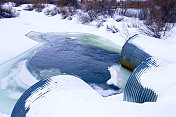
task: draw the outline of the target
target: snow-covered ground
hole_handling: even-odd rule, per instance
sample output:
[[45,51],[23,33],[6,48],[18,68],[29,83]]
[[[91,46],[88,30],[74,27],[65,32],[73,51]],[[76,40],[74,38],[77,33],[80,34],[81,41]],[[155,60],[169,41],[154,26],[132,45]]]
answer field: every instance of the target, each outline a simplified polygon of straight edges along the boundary
[[0,117],[10,117],[10,116],[6,114],[0,113]]
[[[122,101],[122,94],[104,98],[98,94],[92,95],[91,99],[95,97],[95,101],[88,103],[85,97],[84,100],[84,92],[82,96],[81,93],[75,94],[76,98],[68,97],[69,102],[68,109],[64,104],[61,99],[59,107],[62,107],[62,103],[66,110],[62,110],[62,115],[60,115],[65,117],[64,113],[69,115],[70,117],[69,112],[73,112],[73,115],[88,117],[95,117],[99,116],[104,117],[113,117],[117,116],[122,117],[168,117],[175,117],[176,100],[175,102],[176,94],[176,88],[172,85],[175,85],[176,80],[174,80],[175,75],[174,71],[176,58],[175,49],[176,51],[176,35],[173,33],[176,31],[176,27],[170,32],[170,36],[164,40],[160,40],[142,35],[133,42],[140,46],[144,50],[151,54],[151,55],[166,59],[167,61],[175,63],[167,67],[167,69],[162,69],[162,72],[167,73],[162,76],[161,71],[157,71],[158,75],[152,73],[156,77],[167,77],[172,79],[167,82],[169,85],[163,89],[163,94],[167,94],[166,96],[162,96],[157,102],[153,103],[136,104]],[[76,17],[71,20],[65,19],[63,20],[60,15],[58,15],[51,17],[46,16],[43,12],[39,13],[34,11],[25,11],[21,9],[24,7],[19,7],[16,9],[21,10],[19,17],[15,18],[7,19],[0,19],[0,64],[19,55],[38,44],[38,43],[24,36],[30,31],[47,32],[76,32],[89,33],[101,36],[107,38],[111,40],[115,43],[122,46],[125,42],[125,36],[127,36],[127,31],[124,27],[135,20],[131,18],[126,18],[121,22],[117,22],[112,19],[108,19],[104,24],[104,26],[97,28],[94,26],[83,25],[78,22]],[[106,30],[106,25],[115,25],[121,32],[114,34]],[[138,32],[133,28],[128,28],[130,36]],[[74,104],[78,108],[74,108],[80,111],[72,111]],[[91,106],[86,109],[82,107],[85,102],[86,106]],[[0,113],[0,117],[7,117],[9,116]],[[77,103],[74,101],[77,97],[81,100]],[[164,80],[157,85],[165,84]],[[117,84],[115,80],[111,80],[116,84]],[[54,114],[59,114],[56,110]],[[172,87],[172,91],[168,90]],[[92,112],[90,114],[88,108]],[[68,92],[64,92],[66,97],[66,93]],[[97,96],[101,98],[96,98]],[[147,75],[144,77],[148,77]],[[110,83],[113,84],[113,82]]]

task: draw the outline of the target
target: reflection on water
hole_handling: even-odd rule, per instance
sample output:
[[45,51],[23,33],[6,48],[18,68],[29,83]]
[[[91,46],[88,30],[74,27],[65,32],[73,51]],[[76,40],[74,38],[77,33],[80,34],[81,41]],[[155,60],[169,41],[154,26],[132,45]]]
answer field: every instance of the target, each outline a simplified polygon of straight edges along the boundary
[[[95,89],[103,95],[106,96],[118,93],[118,88],[113,86],[109,86],[106,82],[111,78],[108,68],[109,67],[120,64],[119,59],[119,54],[121,47],[120,47],[107,39],[94,35],[87,34],[83,34],[77,33],[79,34],[69,33],[44,33],[30,32],[27,36],[39,42],[42,42],[42,45],[37,45],[39,46],[33,48],[25,53],[5,63],[0,65],[0,112],[8,113],[9,114],[19,96],[31,85],[35,82],[36,78],[39,80],[42,79],[57,75],[64,74],[74,75],[79,77],[89,84]],[[30,76],[27,71],[31,73],[34,76]],[[20,75],[21,73],[24,74],[24,70],[26,75]],[[25,65],[27,65],[27,70],[25,66]],[[128,73],[125,77],[126,77],[129,75]],[[24,80],[22,77],[20,76],[24,76]]]

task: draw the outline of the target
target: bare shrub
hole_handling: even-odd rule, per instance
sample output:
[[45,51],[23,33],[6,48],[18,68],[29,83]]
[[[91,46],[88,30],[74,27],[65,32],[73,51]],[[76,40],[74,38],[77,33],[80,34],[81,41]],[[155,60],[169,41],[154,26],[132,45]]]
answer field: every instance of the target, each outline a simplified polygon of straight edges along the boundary
[[[138,29],[143,33],[149,36],[150,36],[161,39],[162,37],[166,36],[167,32],[169,32],[174,26],[174,24],[173,23],[163,22],[162,19],[161,20],[158,16],[155,20],[156,21],[151,21],[151,19],[147,19],[144,21],[143,22],[143,23],[138,25]],[[158,14],[160,15],[159,12]]]
[[96,25],[97,28],[99,28],[103,26],[103,22],[102,21],[98,21],[98,23]]
[[141,4],[141,2],[137,1],[129,0],[123,1],[125,0],[120,0],[119,3],[119,5],[117,9],[116,8],[116,13],[123,16],[130,17],[138,17],[138,12],[137,12],[139,8],[139,4]]
[[123,31],[119,31],[121,36],[123,37],[126,42],[132,35],[131,35],[127,25],[129,24],[123,23],[122,30]]
[[77,8],[73,6],[66,7],[68,8],[69,15],[72,16],[76,14],[77,12]]
[[143,8],[139,10],[138,14],[138,18],[141,20],[145,20],[148,16],[148,12],[147,8],[143,7]]
[[106,15],[112,17],[114,15],[116,7],[116,2],[113,0],[107,0],[109,1],[105,0],[99,1],[99,0],[97,1],[87,1],[82,4],[84,5],[83,9],[85,12],[89,11],[93,11],[92,13],[94,12],[96,14],[100,14],[105,16]]
[[69,15],[68,9],[65,7],[60,7],[59,11],[57,12],[60,14],[61,14],[63,19],[66,19]]
[[72,6],[60,6],[58,12],[58,14],[61,14],[63,19],[69,18],[68,19],[68,20],[72,20],[72,16],[76,15],[77,11],[76,7]]
[[97,19],[98,18],[98,14],[93,10],[89,10],[87,13],[90,20],[90,22],[91,22]]
[[[142,10],[144,17],[143,15],[143,19],[145,19],[142,25],[139,25],[139,29],[144,33],[150,36],[161,39],[162,37],[166,35],[166,33],[172,29],[174,25],[175,24],[171,23],[170,24],[171,20],[169,12],[172,8],[172,5],[174,0],[166,0],[168,1],[162,0],[158,0],[152,1],[154,0],[148,0],[145,4],[146,8],[145,6]],[[174,15],[173,13],[172,15]]]
[[91,1],[82,1],[82,5],[81,10],[85,13],[80,13],[78,18],[80,22],[84,24],[88,24],[92,22],[92,21],[96,21],[98,22],[96,26],[97,27],[101,27],[103,24],[103,19],[106,19],[108,17],[113,17],[115,13],[116,7],[116,1],[114,0],[100,0],[102,1],[98,0],[93,1],[95,0]]
[[78,19],[82,24],[88,24],[94,21],[100,22],[99,23],[101,27],[101,23],[105,22],[104,21],[104,17],[100,14],[95,14],[97,13],[93,10],[90,10],[84,13],[80,13],[79,12]]
[[42,11],[45,7],[45,5],[43,4],[34,4],[33,8],[38,12],[42,12]]
[[55,7],[52,9],[47,9],[44,13],[45,15],[50,16],[54,16],[58,14],[58,9],[59,8]]
[[120,31],[119,30],[116,26],[115,28],[115,25],[109,26],[110,25],[106,25],[106,30],[112,32],[112,33],[116,33]]
[[0,4],[0,18],[8,18],[17,17],[19,14],[16,10],[11,7],[3,7],[4,1],[1,1]]
[[53,3],[60,7],[67,6],[73,6],[77,8],[79,5],[77,0],[53,0]]
[[125,19],[122,17],[119,18],[118,19],[117,17],[116,22],[120,22]]
[[92,22],[93,21],[89,16],[87,13],[79,13],[78,16],[78,20],[83,24],[88,24]]
[[33,7],[34,5],[33,4],[29,4],[24,8],[23,9],[23,10],[30,11],[31,11],[35,8]]
[[120,15],[124,15],[124,17],[126,13],[128,8],[128,1],[126,1],[120,0],[120,6],[119,13]]
[[31,3],[29,2],[33,0],[31,0],[7,0],[5,1],[12,2],[16,3],[16,6],[19,6],[23,4],[28,4]]

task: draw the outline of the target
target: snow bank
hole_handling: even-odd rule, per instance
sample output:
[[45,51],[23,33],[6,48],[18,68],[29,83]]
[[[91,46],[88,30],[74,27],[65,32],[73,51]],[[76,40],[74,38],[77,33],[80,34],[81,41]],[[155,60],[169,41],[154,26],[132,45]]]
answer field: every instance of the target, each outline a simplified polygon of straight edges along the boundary
[[[141,75],[140,80],[141,78],[141,83],[147,87],[154,89],[161,97],[166,97],[166,95],[172,96],[174,97],[176,96],[174,92],[175,88],[175,86],[174,86],[176,81],[175,78],[175,71],[174,73],[176,66],[176,54],[175,56],[176,48],[176,40],[173,39],[174,34],[171,34],[169,38],[165,40],[157,39],[155,38],[142,35],[139,35],[135,38],[130,40],[130,44],[131,43],[135,45],[145,52],[152,56],[156,63],[160,67],[152,67],[152,68],[147,70],[146,72]],[[172,29],[175,30],[176,28]]]
[[1,24],[0,33],[1,31],[0,40],[0,58],[0,64],[1,64],[6,61],[10,59],[15,57],[36,45],[37,43],[32,40],[25,37],[25,34],[29,31],[24,31],[26,30],[25,25],[21,25],[22,20],[18,20],[18,18],[13,19],[13,18],[11,19],[0,19],[0,26]]
[[158,95],[158,101],[164,100],[166,101],[170,99],[167,97],[176,97],[176,91],[175,93],[176,87],[176,78],[175,80],[176,75],[175,71],[176,67],[176,63],[169,62],[160,58],[152,58],[153,60],[151,61],[155,61],[156,66],[151,66],[151,68],[146,70],[140,77],[141,81],[140,81],[143,86],[153,89]]
[[175,102],[176,102],[174,97],[166,98],[164,98],[168,100],[160,100],[159,102],[153,103],[149,103],[139,104],[126,102],[122,101],[122,95],[118,95],[112,96],[105,98],[102,97],[96,92],[88,85],[80,79],[73,76],[65,75],[61,75],[63,76],[58,76],[52,77],[50,81],[49,81],[46,86],[46,83],[43,88],[39,87],[28,97],[26,101],[24,99],[24,103],[26,102],[25,107],[29,107],[30,108],[28,112],[27,111],[27,116],[30,117],[36,116],[37,117],[46,117],[50,116],[55,117],[59,116],[70,117],[70,116],[77,117],[118,117],[116,116],[123,117],[142,117],[140,116],[147,117],[171,117],[175,115]]
[[125,89],[125,86],[128,79],[131,73],[130,71],[120,65],[114,65],[108,68],[108,69],[110,73],[111,77],[107,82],[107,84],[116,86],[122,89]]
[[0,117],[10,117],[10,115],[4,114],[0,112]]
[[56,76],[51,78],[51,79],[44,88],[37,88],[35,92],[34,90],[32,94],[26,101],[25,107],[31,107],[26,116],[33,117],[33,116],[44,117],[50,116],[54,117],[61,116],[67,117],[68,116],[78,117],[77,116],[84,117],[90,115],[88,116],[95,116],[91,114],[96,111],[93,104],[95,103],[100,104],[103,97],[102,97],[86,83],[80,79],[73,76],[65,75],[59,75],[61,76]]
[[107,90],[106,88],[106,90],[96,84],[89,84],[92,88],[98,92],[101,96],[106,97],[113,95],[122,93],[122,90],[109,89]]
[[175,42],[167,40],[158,39],[151,37],[143,35],[138,35],[138,36],[130,41],[130,43],[131,43],[135,45],[150,55],[156,57],[163,58],[169,61],[176,62],[176,55],[174,54],[176,51],[176,40]]
[[[143,54],[148,53],[151,57],[152,55],[152,60],[151,60],[147,63],[144,61],[135,69],[130,77],[131,78],[127,84],[126,87],[125,91],[129,90],[129,95],[131,93],[131,97],[127,95],[128,96],[124,95],[125,99],[129,97],[129,101],[131,98],[138,99],[140,98],[135,98],[136,94],[133,94],[134,92],[130,93],[131,88],[132,90],[136,89],[136,92],[137,90],[136,85],[138,84],[133,84],[136,80],[134,82],[133,78],[140,78],[138,79],[139,81],[137,82],[141,83],[144,88],[149,88],[155,91],[162,100],[167,100],[171,98],[169,97],[176,97],[175,92],[175,75],[174,70],[176,66],[176,55],[174,54],[176,50],[176,42],[170,39],[166,40],[162,40],[151,37],[150,37],[143,35],[139,35],[135,38],[133,38],[128,42],[143,51]],[[135,52],[132,54],[135,54],[134,58],[131,59],[133,60],[138,60],[135,57],[140,57],[140,53],[133,49],[133,50],[132,49],[128,51],[130,51]],[[136,93],[141,93],[136,95],[142,95],[142,93],[141,92]],[[131,56],[129,57],[134,56],[131,54]],[[128,93],[124,93],[124,94],[128,94]]]

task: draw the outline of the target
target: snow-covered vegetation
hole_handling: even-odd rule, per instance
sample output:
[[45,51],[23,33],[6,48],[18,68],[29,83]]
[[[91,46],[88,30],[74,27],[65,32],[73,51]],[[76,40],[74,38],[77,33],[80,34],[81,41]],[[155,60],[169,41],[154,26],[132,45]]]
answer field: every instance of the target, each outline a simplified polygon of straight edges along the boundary
[[[122,117],[150,117],[175,117],[175,109],[176,103],[175,99],[176,95],[175,86],[175,75],[174,71],[175,67],[176,57],[174,53],[176,49],[176,37],[175,33],[176,29],[174,26],[176,19],[176,0],[155,0],[155,3],[151,0],[143,1],[133,1],[129,0],[125,1],[118,1],[112,0],[108,1],[104,0],[103,1],[85,0],[78,1],[74,0],[0,0],[0,65],[5,62],[23,53],[39,43],[31,40],[25,36],[29,31],[44,32],[70,32],[75,33],[80,32],[85,33],[89,33],[101,36],[113,41],[117,45],[123,46],[127,39],[137,33],[141,35],[133,41],[133,43],[149,54],[163,59],[167,61],[167,65],[161,68],[143,75],[144,79],[150,77],[151,83],[154,78],[153,84],[144,80],[142,83],[146,84],[151,87],[158,89],[161,94],[161,96],[157,102],[153,103],[146,103],[142,104],[128,103],[123,101],[123,93],[105,98],[94,92],[94,90],[82,81],[76,79],[70,82],[73,86],[73,87],[62,84],[70,90],[74,87],[74,83],[78,83],[79,93],[73,95],[73,92],[69,92],[69,97],[67,98],[60,94],[55,94],[66,101],[69,101],[69,108],[65,105],[64,101],[60,100],[57,101],[59,109],[63,109],[62,114],[58,116],[71,116],[70,111],[74,116],[95,117],[106,117],[108,116],[113,117],[117,116]],[[112,78],[107,83],[119,86],[123,89],[126,79],[116,79],[117,75],[115,65],[109,68]],[[85,94],[85,90],[80,89],[85,87],[91,94],[90,98]],[[60,114],[57,110],[53,110],[53,116]],[[8,117],[8,115],[2,114],[0,113],[0,117]],[[47,104],[56,104],[53,102],[47,101]],[[46,109],[47,105],[39,108]],[[67,91],[61,93],[66,96]],[[63,78],[59,79],[65,83]],[[44,111],[39,111],[40,115]],[[49,111],[45,113],[49,115]],[[37,106],[32,109],[37,109]],[[92,113],[89,113],[89,108]],[[158,79],[160,81],[157,85]],[[31,115],[35,113],[34,110]],[[76,96],[73,98],[70,96]],[[75,111],[71,110],[74,108]]]
[[[140,1],[129,0],[125,1],[116,1],[112,0],[108,1],[105,0],[101,1],[94,0],[90,1],[84,0],[79,1],[75,0],[61,0],[63,1],[57,0],[9,0],[15,4],[11,5],[11,7],[5,8],[4,7],[3,3],[7,2],[8,1],[4,0],[0,2],[0,16],[3,17],[13,17],[18,16],[18,14],[13,8],[12,10],[12,6],[18,6],[24,4],[29,4],[23,9],[28,10],[34,10],[40,12],[44,11],[45,14],[49,16],[53,16],[58,14],[62,14],[61,15],[63,19],[69,18],[67,19],[72,20],[72,18],[76,16],[79,21],[81,23],[89,25],[93,23],[97,28],[101,27],[107,20],[107,18],[112,18],[118,22],[124,20],[123,16],[139,18],[141,21],[134,22],[134,26],[143,33],[156,38],[163,38],[167,33],[169,31],[173,28],[176,17],[175,14],[175,10],[176,2],[173,0],[167,0],[169,1],[162,0],[158,0],[152,1],[154,0]],[[111,26],[107,26],[107,30],[114,32],[112,33],[116,33],[119,31],[117,27]],[[53,4],[52,8],[50,8],[46,9],[46,8],[49,4],[50,7],[52,3]],[[123,17],[116,17],[120,15]]]

